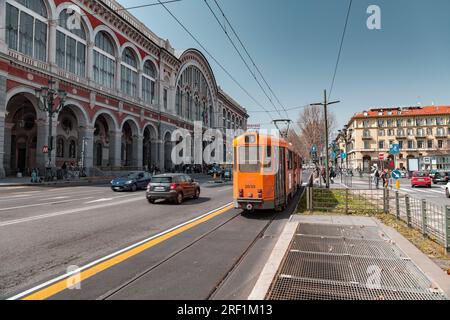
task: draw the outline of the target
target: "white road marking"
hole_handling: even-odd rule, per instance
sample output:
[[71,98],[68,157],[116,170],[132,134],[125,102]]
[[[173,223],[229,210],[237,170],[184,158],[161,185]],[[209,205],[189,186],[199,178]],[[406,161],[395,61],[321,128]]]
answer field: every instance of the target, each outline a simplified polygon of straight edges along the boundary
[[89,206],[88,207],[72,209],[58,212],[46,214],[25,218],[6,221],[0,223],[0,227],[3,227],[22,223],[39,220],[55,217],[82,212],[99,209],[112,206],[120,205],[143,200],[142,196],[132,198],[119,201]]
[[0,211],[4,211],[11,210],[27,208],[41,206],[59,204],[66,203],[81,200],[85,200],[92,199],[92,197],[87,197],[85,198],[75,199],[60,201],[49,202],[33,204],[5,208],[0,208]]
[[71,197],[65,196],[60,196],[58,197],[48,198],[46,199],[42,199],[42,201],[58,200],[67,199]]
[[89,204],[101,202],[105,202],[113,200],[115,198],[104,198],[100,199],[88,202],[85,202],[85,204]]

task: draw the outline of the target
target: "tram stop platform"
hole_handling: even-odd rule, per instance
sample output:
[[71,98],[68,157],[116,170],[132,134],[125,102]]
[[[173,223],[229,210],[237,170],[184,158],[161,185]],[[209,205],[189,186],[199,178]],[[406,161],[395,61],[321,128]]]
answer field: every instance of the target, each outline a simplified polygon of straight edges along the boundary
[[450,296],[450,277],[430,259],[395,230],[384,225],[375,218],[347,216],[292,216],[279,239],[248,300],[420,300],[447,300]]

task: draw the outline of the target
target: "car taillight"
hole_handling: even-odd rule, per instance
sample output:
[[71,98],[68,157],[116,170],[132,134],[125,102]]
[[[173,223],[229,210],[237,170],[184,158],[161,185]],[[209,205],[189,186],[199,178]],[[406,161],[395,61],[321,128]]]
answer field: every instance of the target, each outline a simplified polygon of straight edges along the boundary
[[176,190],[178,186],[177,184],[171,184],[170,186],[170,190]]
[[262,194],[263,190],[261,189],[259,189],[258,192],[258,198],[262,198]]
[[242,197],[240,198],[244,197],[244,191],[245,190],[241,189],[239,191],[239,197]]

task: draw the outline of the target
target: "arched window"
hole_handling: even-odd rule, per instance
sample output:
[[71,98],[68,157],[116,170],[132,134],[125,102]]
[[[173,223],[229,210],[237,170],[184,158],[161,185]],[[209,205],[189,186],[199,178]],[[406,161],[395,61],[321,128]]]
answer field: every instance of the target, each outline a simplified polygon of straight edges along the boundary
[[71,140],[69,146],[69,158],[74,159],[76,158],[76,144],[74,140]]
[[223,124],[223,129],[226,129],[227,128],[226,123],[226,111],[224,107],[222,116]]
[[128,95],[133,97],[137,97],[138,76],[137,67],[137,59],[135,54],[130,48],[126,48],[122,54],[121,71],[121,86],[122,92]]
[[57,157],[62,158],[64,158],[64,150],[65,148],[64,139],[60,137],[57,141],[57,148],[56,153]]
[[187,93],[187,118],[191,120],[192,118],[192,102],[190,93]]
[[59,16],[56,40],[56,62],[59,67],[79,76],[83,77],[85,76],[86,56],[86,33],[84,28],[82,25],[76,26],[78,25],[73,26],[69,20],[70,16],[66,10],[63,10]]
[[115,52],[113,44],[109,36],[104,32],[99,32],[95,38],[94,57],[94,81],[103,86],[110,88],[114,88],[115,73],[116,67],[116,60],[114,56]]
[[156,71],[156,69],[154,65],[151,61],[147,60],[144,64],[143,70],[142,83],[142,96],[144,101],[149,103],[152,104],[154,103],[155,95]]
[[200,107],[198,99],[196,98],[194,101],[194,112],[195,112],[194,116],[194,120],[197,121],[200,119]]
[[181,92],[179,87],[177,87],[176,96],[176,114],[179,115],[181,114],[180,109],[181,111]]
[[212,128],[214,127],[214,115],[213,108],[211,105],[209,108],[209,127]]
[[47,32],[48,28],[47,21],[48,16],[46,7],[43,0],[9,0],[6,4],[6,42],[10,49],[16,50],[24,54],[42,61],[47,61]]

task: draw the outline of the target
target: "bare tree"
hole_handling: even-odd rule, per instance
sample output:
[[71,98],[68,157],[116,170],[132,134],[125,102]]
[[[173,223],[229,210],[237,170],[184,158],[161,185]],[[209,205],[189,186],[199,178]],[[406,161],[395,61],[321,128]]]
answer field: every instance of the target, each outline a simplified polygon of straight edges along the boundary
[[[325,146],[325,132],[324,112],[323,107],[317,106],[309,106],[302,110],[297,121],[297,125],[300,131],[298,138],[300,146],[298,147],[300,152],[304,159],[309,159],[311,147],[316,144],[319,156]],[[335,131],[336,125],[336,120],[335,116],[332,112],[328,112],[328,135],[329,141],[332,141],[331,133]]]

